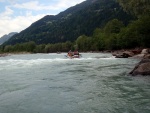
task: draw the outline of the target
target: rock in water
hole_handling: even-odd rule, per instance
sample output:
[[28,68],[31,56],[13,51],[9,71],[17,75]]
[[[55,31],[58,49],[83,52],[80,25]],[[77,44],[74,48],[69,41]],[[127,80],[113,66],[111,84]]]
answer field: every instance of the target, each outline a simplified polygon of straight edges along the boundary
[[143,49],[141,53],[142,54],[147,54],[148,53],[148,49]]
[[146,59],[150,59],[150,54],[146,54],[146,56],[145,54],[143,58]]
[[137,75],[150,75],[150,59],[144,59],[136,66],[135,67],[130,73],[130,74],[134,76]]
[[134,53],[130,51],[123,51],[125,52],[121,52],[117,53],[119,52],[115,53],[113,53],[111,54],[117,58],[124,58],[133,57],[134,55]]

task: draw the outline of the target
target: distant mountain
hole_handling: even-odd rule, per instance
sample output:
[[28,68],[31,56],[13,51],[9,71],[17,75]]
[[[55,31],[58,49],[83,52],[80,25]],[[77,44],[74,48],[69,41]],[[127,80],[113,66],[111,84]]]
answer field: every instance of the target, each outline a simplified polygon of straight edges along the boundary
[[68,41],[72,41],[76,40],[79,36],[84,34],[89,36],[93,34],[94,29],[98,27],[102,27],[109,21],[116,18],[117,19],[123,21],[124,24],[128,24],[129,21],[133,19],[133,17],[125,12],[123,10],[116,0],[87,0],[75,6],[71,7],[55,16],[53,15],[48,15],[46,16],[34,23],[26,29],[14,36],[9,40],[5,43],[6,45],[11,44],[21,43],[24,42],[33,41],[38,44],[46,43],[55,43]]
[[8,40],[13,36],[18,33],[16,32],[12,32],[7,35],[2,36],[0,39],[0,45],[7,41]]

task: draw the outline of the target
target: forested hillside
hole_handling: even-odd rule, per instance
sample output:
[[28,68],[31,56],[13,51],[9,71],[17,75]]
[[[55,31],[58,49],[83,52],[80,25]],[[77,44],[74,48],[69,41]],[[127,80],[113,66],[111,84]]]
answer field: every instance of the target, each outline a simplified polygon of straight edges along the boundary
[[[141,48],[145,48],[150,47],[150,0],[125,0],[127,1],[121,0],[88,0],[78,5],[73,7],[72,7],[65,11],[55,16],[47,16],[40,20],[34,23],[28,28],[12,38],[4,45],[0,47],[0,52],[20,52],[24,51],[27,52],[44,53],[55,52],[59,51],[64,52],[77,49],[80,51],[92,51],[115,50],[122,49]],[[14,45],[7,45],[9,44],[16,44]]]
[[37,44],[43,44],[54,43],[70,41],[75,41],[79,36],[84,34],[89,36],[93,34],[94,29],[98,27],[100,28],[104,27],[107,22],[113,19],[117,19],[121,21],[126,25],[130,22],[129,21],[133,19],[133,16],[130,15],[125,12],[116,0],[87,0],[87,1],[72,7],[54,16],[50,15],[48,15],[44,17],[40,20],[32,24],[31,26],[24,30],[20,33],[11,38],[5,45],[9,45],[9,44],[13,45],[17,43],[22,43],[26,42],[33,41]]

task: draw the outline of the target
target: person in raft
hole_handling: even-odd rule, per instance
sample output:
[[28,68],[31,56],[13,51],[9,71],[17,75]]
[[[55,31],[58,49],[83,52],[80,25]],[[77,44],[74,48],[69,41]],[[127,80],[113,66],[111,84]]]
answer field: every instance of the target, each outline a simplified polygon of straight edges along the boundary
[[68,52],[68,56],[73,56],[73,52],[71,50]]
[[79,53],[76,49],[76,51],[74,51],[74,55],[79,55]]

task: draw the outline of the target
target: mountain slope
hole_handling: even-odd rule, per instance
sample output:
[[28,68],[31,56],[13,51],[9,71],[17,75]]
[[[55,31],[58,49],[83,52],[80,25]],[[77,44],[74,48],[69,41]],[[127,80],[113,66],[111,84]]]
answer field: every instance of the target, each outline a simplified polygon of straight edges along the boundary
[[64,11],[55,16],[52,15],[48,15],[44,17],[38,21],[34,23],[26,29],[24,30],[20,33],[14,36],[8,41],[4,44],[13,44],[31,41],[33,41],[39,44],[46,43],[44,44],[51,43],[55,43],[68,41],[72,41],[76,40],[79,36],[83,34],[87,35],[91,35],[94,29],[98,27],[103,27],[108,21],[113,19],[115,18],[121,20],[125,24],[126,24],[131,20],[134,18],[130,15],[126,14],[116,1],[117,0],[85,0],[87,1],[83,2]]
[[0,39],[0,45],[7,41],[8,40],[13,36],[18,33],[16,32],[12,32],[7,35],[2,36]]

